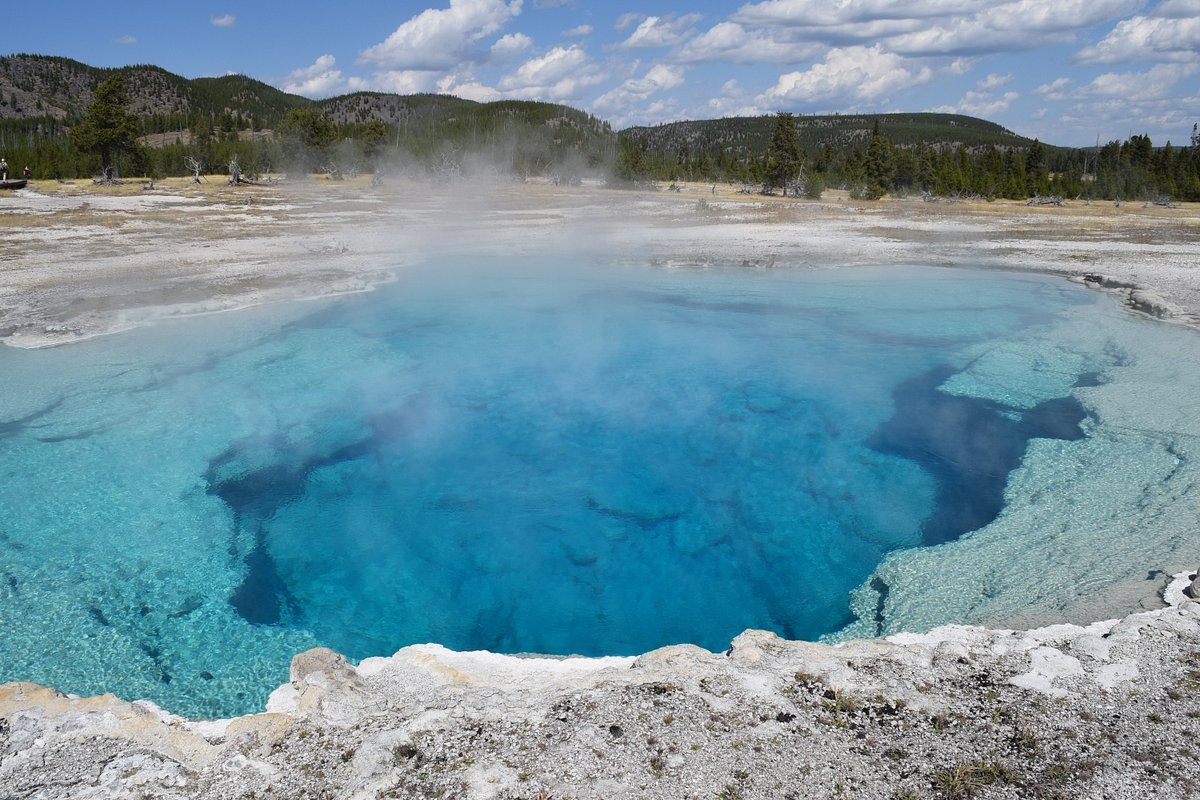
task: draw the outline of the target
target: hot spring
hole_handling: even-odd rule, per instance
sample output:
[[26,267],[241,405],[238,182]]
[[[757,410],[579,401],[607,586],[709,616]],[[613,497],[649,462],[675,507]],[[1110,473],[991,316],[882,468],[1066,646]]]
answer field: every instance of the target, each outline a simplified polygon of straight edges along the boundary
[[873,636],[943,624],[1066,619],[1101,596],[1133,604],[1152,569],[1197,560],[1200,339],[1193,331],[1133,317],[1104,295],[1048,276],[913,267],[814,271],[727,269],[686,270],[493,262],[405,269],[394,284],[373,293],[173,321],[55,349],[0,352],[0,627],[0,680],[35,680],[79,695],[110,691],[195,717],[258,711],[298,651],[322,644],[356,659],[423,642],[511,653],[626,655],[686,641],[719,651],[747,627],[804,639]]

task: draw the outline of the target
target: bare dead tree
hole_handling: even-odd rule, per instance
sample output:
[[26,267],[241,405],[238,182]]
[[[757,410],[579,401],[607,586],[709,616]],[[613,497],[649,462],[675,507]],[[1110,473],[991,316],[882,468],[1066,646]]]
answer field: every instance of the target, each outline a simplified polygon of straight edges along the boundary
[[236,185],[242,182],[242,172],[236,155],[231,158],[231,159],[228,165],[229,173],[229,185]]
[[125,181],[113,176],[114,169],[110,166],[103,169],[101,173],[93,178],[93,185],[124,185]]
[[783,196],[787,197],[800,198],[804,196],[808,185],[808,177],[803,163],[799,168],[798,174],[795,177],[784,182],[783,189]]
[[442,151],[439,162],[433,165],[430,170],[436,178],[444,182],[457,180],[463,178],[462,167],[459,157],[452,151]]
[[188,169],[192,171],[193,177],[192,182],[197,184],[202,182],[203,180],[201,173],[204,167],[203,163],[193,157],[189,156],[184,159]]

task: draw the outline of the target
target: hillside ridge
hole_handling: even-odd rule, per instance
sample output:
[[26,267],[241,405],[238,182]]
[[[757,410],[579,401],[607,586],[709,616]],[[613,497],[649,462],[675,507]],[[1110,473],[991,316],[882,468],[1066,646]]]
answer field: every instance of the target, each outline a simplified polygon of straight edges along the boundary
[[[483,103],[446,94],[401,94],[361,91],[315,100],[289,93],[251,77],[239,74],[188,79],[153,64],[136,64],[112,68],[92,66],[66,57],[19,53],[0,57],[0,120],[46,117],[63,121],[83,114],[94,98],[94,90],[101,81],[114,74],[124,77],[133,112],[140,116],[229,113],[246,120],[257,117],[264,123],[276,121],[293,108],[314,107],[324,111],[335,124],[362,124],[374,119],[390,124],[409,122],[423,113],[442,118],[470,109],[527,107],[591,117],[588,113],[566,105],[536,101],[502,100]],[[956,114],[906,113],[798,116],[797,123],[804,145],[867,140],[876,121],[898,145],[922,141],[969,145],[993,144],[1025,147],[1032,141],[987,120]],[[747,149],[761,151],[769,138],[774,115],[677,121],[653,126],[631,126],[621,132],[655,143],[703,147],[726,138]]]

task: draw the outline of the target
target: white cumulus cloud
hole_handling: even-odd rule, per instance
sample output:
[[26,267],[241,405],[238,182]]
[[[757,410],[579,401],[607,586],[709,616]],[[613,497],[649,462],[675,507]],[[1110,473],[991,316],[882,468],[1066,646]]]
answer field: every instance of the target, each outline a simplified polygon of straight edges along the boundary
[[809,27],[833,26],[879,20],[927,19],[968,13],[988,8],[988,0],[962,0],[958,3],[938,0],[768,0],[764,2],[747,4],[739,9],[734,16],[738,20],[759,24],[780,24]]
[[479,102],[489,102],[501,99],[502,95],[496,88],[484,85],[469,74],[461,75],[454,73],[444,77],[437,82],[437,89],[439,93],[448,94],[462,98]]
[[646,13],[636,12],[628,12],[621,15],[616,21],[614,25],[615,29],[620,31],[625,30],[647,18]]
[[372,83],[378,90],[403,95],[433,92],[438,88],[438,82],[446,77],[444,73],[430,70],[384,70],[374,74]]
[[593,104],[594,108],[601,111],[614,112],[618,115],[625,116],[642,104],[653,94],[670,90],[684,83],[684,69],[679,66],[663,64],[655,64],[641,77],[629,78],[619,86],[601,95]]
[[[1070,41],[1081,29],[1136,13],[1146,0],[1008,0],[997,3],[978,0],[769,0],[743,6],[729,18],[738,23],[774,32],[774,38],[798,42],[819,42],[834,46],[880,44],[893,53],[915,56],[941,56],[1025,51],[1051,42]],[[1174,3],[1192,3],[1198,0],[1167,0]]]
[[768,106],[787,102],[816,102],[845,97],[867,102],[883,100],[891,92],[928,82],[934,75],[929,67],[911,64],[900,56],[882,50],[878,44],[872,47],[855,46],[831,49],[822,63],[814,64],[809,70],[792,72],[781,75],[776,84],[762,96]]
[[1200,64],[1159,64],[1144,72],[1112,72],[1099,75],[1088,84],[1078,89],[1074,96],[1087,97],[1135,98],[1140,100],[1164,98],[1170,97],[1175,84],[1181,80],[1200,72]]
[[929,110],[936,112],[962,114],[983,118],[989,118],[996,114],[1006,111],[1020,96],[1019,92],[1009,91],[999,96],[994,95],[988,91],[977,91],[973,90],[965,93],[964,97],[955,105],[942,105]]
[[137,38],[131,35],[123,35],[113,39],[113,42],[120,45],[132,45],[137,42]]
[[309,97],[324,97],[332,95],[344,89],[345,83],[341,71],[335,68],[336,60],[333,55],[325,54],[317,58],[312,65],[294,70],[284,79],[282,87],[284,91]]
[[819,0],[769,0],[743,6],[731,17],[732,21],[776,31],[787,31],[782,37],[797,41],[820,42],[837,46],[858,43],[885,41],[891,37],[921,30],[959,17],[968,16],[987,8],[987,0],[964,0],[952,4],[938,0],[837,0],[830,2]]
[[1200,0],[1163,0],[1153,8],[1152,15],[1158,17],[1184,19],[1200,16]]
[[672,60],[682,63],[707,63],[720,62],[742,64],[776,63],[783,64],[792,64],[811,59],[820,49],[816,46],[775,40],[769,32],[757,29],[749,30],[739,23],[725,21],[694,37],[681,46],[672,56]]
[[969,16],[956,16],[914,32],[887,39],[888,47],[896,52],[908,55],[950,55],[1024,51],[1054,42],[1070,41],[1080,29],[1125,16],[1139,9],[1145,0],[1056,0],[1053,4],[1041,0],[1016,0],[994,5]]
[[468,58],[468,51],[481,40],[493,34],[521,12],[522,0],[449,0],[448,8],[426,9],[403,23],[383,42],[360,52],[361,60],[396,70],[450,70]]
[[505,62],[512,60],[531,47],[533,43],[533,39],[522,33],[516,33],[503,36],[493,44],[490,51],[494,61]]
[[[1087,64],[1107,64],[1154,61],[1200,61],[1200,11],[1196,16],[1181,18],[1158,16],[1136,16],[1120,22],[1098,44],[1081,49],[1076,57],[1078,61]],[[1168,12],[1177,11],[1172,7],[1167,7]]]
[[729,79],[722,85],[719,95],[709,99],[702,109],[698,109],[691,116],[695,118],[704,118],[734,116],[755,116],[767,113],[767,108],[757,104],[735,79]]
[[594,27],[590,24],[585,23],[566,30],[562,32],[562,35],[568,37],[577,37],[588,36],[594,32]]
[[665,17],[649,16],[642,20],[630,35],[617,48],[627,50],[669,47],[679,43],[694,32],[691,28],[702,16],[698,14],[687,14],[677,17],[669,16]]
[[992,91],[1010,82],[1013,78],[1012,73],[1000,74],[992,72],[976,82],[976,88],[966,92],[960,101],[952,106],[938,106],[929,110],[946,114],[964,114],[986,118],[1005,112],[1021,96],[1019,91],[1007,91],[998,96]]
[[529,60],[500,80],[499,89],[507,96],[562,102],[577,99],[584,89],[602,82],[605,78],[591,62],[584,49],[577,44],[568,47],[556,46],[543,55]]
[[[1156,92],[1151,96],[1140,94],[1125,96],[1093,96],[1082,98],[1079,103],[1058,116],[1059,126],[1087,131],[1092,136],[1099,134],[1103,140],[1123,139],[1133,131],[1150,134],[1155,145],[1162,145],[1169,140],[1178,145],[1187,142],[1195,119],[1192,110],[1200,106],[1200,96],[1193,90],[1190,96],[1163,96],[1163,92]],[[1115,84],[1106,82],[1104,90],[1109,91],[1116,88]]]
[[216,27],[227,28],[231,28],[235,26],[236,22],[236,16],[229,14],[225,14],[220,16],[211,18],[210,24]]
[[1064,77],[1060,77],[1052,81],[1041,85],[1034,90],[1035,94],[1042,96],[1049,100],[1054,100],[1056,101],[1066,99],[1067,95],[1066,91],[1072,84],[1071,79]]

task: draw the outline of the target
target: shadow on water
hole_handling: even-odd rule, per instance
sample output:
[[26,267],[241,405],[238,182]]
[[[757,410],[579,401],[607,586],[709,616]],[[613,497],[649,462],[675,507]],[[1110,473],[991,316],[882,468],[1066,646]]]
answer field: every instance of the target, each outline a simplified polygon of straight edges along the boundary
[[254,528],[254,546],[244,558],[246,573],[242,582],[229,597],[229,602],[244,619],[252,624],[273,625],[282,622],[284,607],[294,607],[295,603],[267,545],[265,523],[278,509],[302,495],[313,470],[359,457],[369,449],[367,442],[356,442],[326,454],[305,456],[295,452],[292,459],[281,457],[275,462],[226,477],[221,475],[242,456],[240,448],[232,448],[213,460],[205,474],[209,494],[219,496],[234,513],[238,529]]
[[[1072,396],[1047,400],[1014,418],[1004,413],[1012,410],[993,401],[947,394],[938,389],[956,370],[944,365],[900,384],[894,392],[895,414],[866,442],[873,450],[914,461],[938,482],[934,510],[922,525],[923,543],[931,546],[949,541],[993,522],[1004,507],[1004,492],[1009,473],[1020,464],[1031,438],[1078,440],[1084,436],[1079,424],[1088,416],[1080,403]],[[1096,375],[1081,375],[1077,386],[1096,385]]]
[[411,438],[423,427],[429,412],[427,398],[422,394],[372,416],[368,429],[362,437],[323,453],[317,442],[289,443],[281,437],[239,442],[213,459],[205,473],[208,494],[219,497],[232,511],[239,531],[254,530],[254,546],[242,559],[247,571],[242,582],[231,594],[228,601],[242,618],[253,624],[274,625],[284,622],[285,610],[297,611],[298,606],[270,551],[268,539],[269,523],[278,510],[303,496],[313,471],[361,458],[399,439]]

